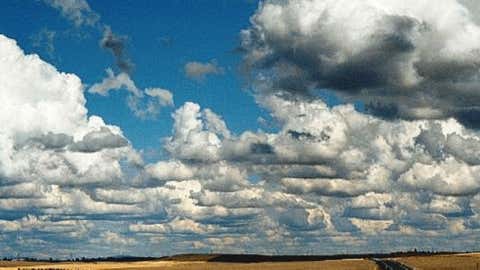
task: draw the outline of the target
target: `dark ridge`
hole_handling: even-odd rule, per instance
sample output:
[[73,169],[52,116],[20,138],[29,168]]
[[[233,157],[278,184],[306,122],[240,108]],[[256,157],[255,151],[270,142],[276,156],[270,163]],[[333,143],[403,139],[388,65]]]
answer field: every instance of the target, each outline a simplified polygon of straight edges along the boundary
[[424,252],[398,252],[394,253],[386,253],[376,254],[372,253],[362,254],[349,254],[327,255],[288,255],[274,256],[251,254],[218,254],[206,261],[213,262],[236,263],[247,263],[270,262],[294,262],[317,261],[332,260],[355,259],[386,258],[397,257],[420,256],[426,256],[452,254],[456,254],[452,252],[440,252],[436,253]]
[[69,259],[41,259],[25,257],[19,258],[3,258],[4,261],[12,261],[45,262],[127,262],[150,261],[156,260],[171,261],[203,261],[212,262],[235,263],[279,262],[290,262],[313,261],[331,260],[352,259],[380,259],[398,257],[421,256],[452,255],[462,253],[470,253],[474,252],[441,252],[419,251],[409,251],[407,252],[379,253],[351,254],[323,255],[270,255],[248,254],[181,254],[169,256],[159,257],[125,256],[115,256],[91,258],[81,257]]

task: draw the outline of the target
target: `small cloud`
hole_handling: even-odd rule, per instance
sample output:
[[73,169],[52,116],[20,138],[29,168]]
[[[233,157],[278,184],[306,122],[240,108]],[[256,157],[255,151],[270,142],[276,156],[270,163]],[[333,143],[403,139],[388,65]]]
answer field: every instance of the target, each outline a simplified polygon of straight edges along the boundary
[[159,88],[148,88],[146,89],[145,90],[145,94],[151,97],[155,97],[158,101],[159,104],[163,106],[173,106],[174,104],[173,100],[173,96],[171,92],[167,90]]
[[212,74],[216,75],[223,74],[225,70],[221,67],[217,65],[219,64],[214,60],[212,60],[212,61],[204,63],[195,61],[186,63],[184,67],[184,70],[186,77],[190,79],[199,81],[204,80],[207,75]]
[[130,238],[122,235],[118,233],[111,231],[100,232],[99,238],[93,239],[91,239],[89,243],[98,244],[106,243],[112,246],[120,245],[123,246],[135,245],[137,242],[134,238]]
[[114,55],[116,63],[118,67],[122,72],[130,74],[132,72],[134,65],[125,53],[125,43],[128,37],[124,36],[120,36],[114,33],[108,25],[105,25],[102,39],[100,41],[100,46],[105,49],[109,50]]
[[58,10],[59,10],[62,16],[73,22],[76,27],[85,26],[93,26],[99,21],[100,17],[97,13],[92,10],[86,0],[44,0],[45,3]]
[[170,47],[172,46],[174,41],[172,37],[167,36],[164,36],[157,38],[157,40],[162,46],[166,47]]
[[88,92],[102,95],[103,96],[108,96],[109,91],[114,90],[125,89],[132,93],[133,95],[138,96],[142,96],[140,91],[127,73],[122,73],[115,75],[112,69],[108,68],[106,71],[108,76],[100,82],[93,85],[89,88]]
[[138,88],[128,73],[123,72],[116,74],[110,69],[106,69],[107,77],[102,80],[101,82],[93,84],[88,90],[89,93],[102,95],[103,96],[108,96],[110,91],[126,90],[130,94],[127,99],[127,104],[137,117],[144,119],[149,118],[155,118],[158,114],[161,108],[174,105],[173,98],[173,94],[168,90],[160,88],[147,88],[143,90]]
[[32,46],[36,48],[43,49],[47,54],[49,58],[53,58],[53,55],[55,51],[54,40],[56,36],[56,32],[52,30],[50,30],[46,28],[42,28],[38,33],[31,36],[32,44]]

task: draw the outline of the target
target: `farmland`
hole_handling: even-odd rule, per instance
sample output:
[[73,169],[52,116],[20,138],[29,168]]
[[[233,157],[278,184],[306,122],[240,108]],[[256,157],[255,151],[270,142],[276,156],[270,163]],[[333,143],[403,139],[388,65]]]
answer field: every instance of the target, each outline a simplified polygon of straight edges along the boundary
[[[327,259],[305,256],[276,256],[240,255],[203,255],[179,255],[157,259],[134,261],[114,261],[102,260],[98,261],[74,262],[65,261],[57,262],[39,261],[35,262],[23,261],[0,261],[0,269],[11,270],[91,270],[131,270],[135,269],[152,270],[255,270],[307,270],[311,269],[334,270],[379,270],[380,268],[373,260],[352,256],[356,258],[339,258],[327,257]],[[377,254],[385,260],[395,260],[413,269],[420,270],[480,270],[480,253],[465,253],[463,254],[394,254],[390,257],[386,254]],[[375,256],[366,256],[363,258],[372,258]]]
[[415,256],[400,258],[396,260],[415,269],[422,270],[480,270],[480,253],[469,253],[467,254],[438,255],[434,256]]

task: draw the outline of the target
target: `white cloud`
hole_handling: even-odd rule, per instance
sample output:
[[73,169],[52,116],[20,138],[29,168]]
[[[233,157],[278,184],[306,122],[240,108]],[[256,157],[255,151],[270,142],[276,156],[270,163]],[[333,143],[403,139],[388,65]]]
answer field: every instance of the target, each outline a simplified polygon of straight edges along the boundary
[[377,234],[386,230],[389,226],[393,224],[393,221],[387,220],[367,220],[354,218],[350,218],[351,222],[357,227],[364,233],[369,234]]
[[154,97],[158,99],[158,103],[162,106],[173,106],[173,96],[171,92],[167,90],[159,88],[148,88],[146,89],[145,90],[145,94],[149,96]]
[[220,139],[215,132],[211,131],[205,129],[203,121],[201,119],[202,114],[198,104],[187,102],[173,114],[173,118],[175,119],[173,136],[166,142],[165,147],[174,157],[185,159],[205,161],[207,160],[214,161],[218,160],[218,151],[221,143]]
[[109,91],[114,90],[126,89],[134,95],[137,96],[142,96],[141,91],[137,88],[135,84],[127,73],[122,72],[116,75],[114,73],[112,69],[106,69],[107,77],[103,79],[100,83],[96,83],[90,87],[88,91],[91,93],[99,94],[104,96],[108,95]]
[[51,233],[67,235],[71,237],[78,237],[83,235],[92,229],[93,224],[87,221],[83,220],[64,220],[52,221],[50,216],[35,216],[29,215],[17,220],[10,221],[6,220],[0,220],[0,230],[4,233],[8,232],[25,231],[36,231],[44,233]]
[[413,165],[411,169],[406,172],[400,177],[399,181],[413,190],[430,190],[438,194],[445,195],[462,196],[479,193],[480,187],[480,181],[478,178],[480,167],[477,166],[471,167],[461,162],[459,162],[449,157],[445,162],[429,164],[418,163]]
[[[134,249],[138,244],[147,249],[161,241],[167,252],[184,251],[192,245],[203,248],[214,245],[220,248],[238,245],[236,250],[270,252],[280,245],[284,252],[303,252],[322,240],[325,252],[335,252],[347,242],[353,250],[361,251],[374,241],[380,250],[422,244],[419,235],[426,235],[438,246],[449,247],[448,235],[455,235],[459,242],[471,241],[474,248],[480,226],[479,212],[478,132],[466,128],[453,118],[440,120],[390,121],[358,112],[351,104],[330,107],[319,99],[303,97],[291,89],[278,90],[274,84],[268,91],[255,92],[256,101],[267,110],[277,127],[271,131],[245,131],[239,134],[230,131],[220,115],[193,102],[187,102],[173,113],[173,132],[164,141],[165,159],[145,165],[118,127],[108,125],[98,116],[87,117],[82,83],[76,75],[61,73],[34,55],[25,55],[11,39],[0,36],[0,123],[0,214],[8,213],[0,223],[5,244],[17,234],[35,232],[40,238],[47,234],[73,236],[79,230],[78,236],[98,237],[99,241],[78,240],[78,245],[98,246],[101,241]],[[350,29],[378,22],[379,15],[385,22],[380,30],[374,27],[372,34],[399,34],[398,38],[425,38],[416,21],[382,18],[385,11],[417,18],[427,0],[415,7],[395,2],[355,1],[344,11],[333,1],[264,2],[252,20],[254,25],[243,41],[248,43],[247,60],[261,65],[274,52],[288,53],[275,68],[290,74],[303,75],[296,57],[313,50],[326,59],[306,57],[301,59],[329,64],[326,69],[342,67],[342,62],[380,42],[379,38],[364,39],[365,32]],[[129,93],[128,102],[137,115],[151,114],[160,107],[173,106],[172,93],[160,88],[138,89],[128,73],[107,72],[107,78],[88,89],[92,93],[107,95],[111,90],[124,89]],[[419,84],[408,59],[400,57],[399,62],[392,60],[388,64],[394,78],[387,84],[414,85]],[[432,33],[449,33],[458,28],[459,10],[453,1],[447,1],[434,8],[452,7],[451,17],[444,19],[450,23]],[[448,41],[434,35],[431,40],[447,42],[437,44],[453,55],[462,55],[472,43],[461,44],[456,52]],[[430,116],[445,111],[419,106],[408,112]],[[338,27],[337,18],[345,18],[346,31],[327,31]],[[319,17],[324,10],[332,11],[331,23]],[[469,40],[461,30],[452,40]],[[257,43],[256,33],[266,33],[263,44]],[[350,18],[349,7],[359,7],[358,14]],[[438,19],[421,17],[439,28]],[[346,38],[350,43],[337,42],[338,36]],[[407,26],[407,32],[389,28]],[[321,38],[328,38],[332,43],[316,42]],[[470,21],[465,19],[465,27],[470,28]],[[308,76],[307,81],[319,84]],[[292,42],[292,33],[298,34]],[[295,52],[288,54],[293,45]]]
[[147,166],[145,171],[149,176],[161,181],[176,180],[188,180],[193,178],[194,176],[192,169],[182,163],[178,161],[160,161],[156,163]]
[[133,81],[128,73],[122,72],[116,75],[114,73],[111,69],[106,69],[107,77],[100,82],[93,85],[88,89],[88,93],[99,94],[107,97],[110,91],[127,90],[130,94],[127,99],[127,104],[137,117],[143,118],[156,117],[162,107],[174,106],[173,95],[169,90],[158,88],[147,88],[143,91],[136,86],[134,81]]
[[186,234],[184,233],[203,234],[210,233],[217,229],[212,225],[207,225],[201,224],[192,220],[186,219],[177,218],[167,223],[157,224],[133,224],[129,226],[130,231],[141,233],[175,234]]
[[[83,94],[83,87],[79,78],[72,74],[60,73],[52,66],[44,62],[35,55],[25,55],[13,40],[0,35],[0,95],[3,105],[0,109],[0,119],[3,128],[0,132],[0,145],[2,145],[0,155],[0,175],[6,182],[39,181],[74,184],[113,181],[122,176],[119,161],[135,155],[133,150],[118,127],[106,125],[101,118],[94,116],[87,118],[87,111]],[[68,150],[71,148],[84,151],[88,147],[84,153],[75,153]],[[109,138],[100,139],[99,134],[110,134]]]
[[[214,219],[217,214],[204,216],[202,207],[224,209],[218,217],[238,221],[252,215],[260,213],[272,220],[276,229],[298,235],[316,226],[322,229],[318,232],[333,238],[340,234],[354,235],[358,234],[374,238],[379,234],[383,236],[422,234],[426,231],[432,235],[439,235],[443,232],[465,233],[466,228],[463,224],[469,219],[465,205],[473,195],[478,193],[477,169],[473,162],[465,163],[462,153],[469,141],[473,145],[478,136],[476,132],[466,129],[454,119],[390,122],[357,112],[351,105],[341,105],[331,108],[318,100],[290,100],[278,95],[263,96],[258,99],[261,104],[271,111],[272,117],[280,123],[280,131],[273,133],[247,131],[239,135],[220,136],[227,128],[223,123],[219,129],[209,127],[203,110],[196,104],[187,103],[172,115],[175,121],[173,134],[167,142],[167,151],[189,169],[191,179],[196,179],[203,189],[199,192],[194,192],[189,196],[194,200],[181,213],[195,219],[206,220]],[[241,184],[231,188],[224,182],[223,174],[216,169],[224,167],[227,172],[235,172],[224,179],[239,179]],[[354,238],[351,243],[366,245],[361,239]],[[212,138],[216,139],[211,151],[205,146],[210,144]],[[249,180],[252,175],[260,179],[253,183]],[[466,215],[458,219],[450,216]]]
[[94,238],[90,240],[91,243],[104,245],[106,244],[112,247],[115,247],[119,245],[122,246],[128,246],[137,244],[137,242],[135,239],[123,236],[115,232],[110,231],[100,232],[99,238]]

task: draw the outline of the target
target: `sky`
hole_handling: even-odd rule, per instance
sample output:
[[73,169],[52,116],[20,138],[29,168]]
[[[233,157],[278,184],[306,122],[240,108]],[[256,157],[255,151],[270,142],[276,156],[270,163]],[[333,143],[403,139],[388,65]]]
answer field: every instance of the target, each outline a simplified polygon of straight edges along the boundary
[[480,5],[471,0],[286,0],[144,1],[42,0],[24,1],[6,0],[0,6],[0,256],[17,256],[69,258],[124,255],[147,256],[215,252],[276,254],[329,254],[410,250],[480,250],[480,210]]

